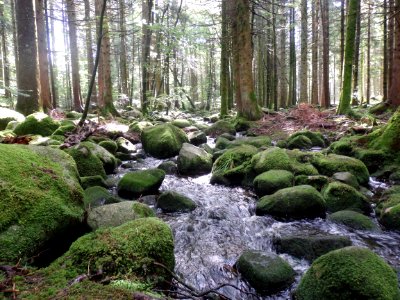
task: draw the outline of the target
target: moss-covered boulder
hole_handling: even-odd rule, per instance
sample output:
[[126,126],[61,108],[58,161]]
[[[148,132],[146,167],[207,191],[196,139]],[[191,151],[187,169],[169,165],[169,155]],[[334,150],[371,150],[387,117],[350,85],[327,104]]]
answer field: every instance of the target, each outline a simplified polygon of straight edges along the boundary
[[337,299],[346,300],[360,299],[379,300],[389,300],[400,299],[398,283],[396,274],[393,270],[384,260],[369,249],[357,247],[347,247],[342,249],[336,250],[322,256],[313,262],[310,268],[303,277],[296,291],[296,299],[303,300],[318,300],[322,299],[331,300]]
[[290,137],[287,143],[287,148],[290,149],[311,149],[313,145],[311,140],[307,137],[303,135],[298,135],[298,136],[291,138]]
[[54,136],[64,136],[66,133],[71,132],[77,127],[73,124],[66,124],[68,125],[63,125],[57,128],[52,134]]
[[218,121],[211,126],[205,130],[206,135],[214,137],[216,137],[224,133],[228,133],[232,135],[234,135],[236,134],[236,130],[234,125],[233,122],[230,122],[225,120],[221,120],[219,121]]
[[213,165],[211,183],[215,183],[229,185],[251,185],[254,179],[255,175],[252,169],[251,164],[251,160],[253,156],[257,153],[257,149],[253,146],[244,145],[237,147],[233,148],[226,151],[220,156],[216,160]]
[[0,263],[17,263],[20,258],[24,262],[26,258],[35,256],[48,241],[75,224],[79,224],[83,216],[83,191],[79,183],[79,178],[75,163],[72,158],[62,151],[46,147],[42,147],[0,144]]
[[58,277],[63,276],[66,280],[71,280],[82,274],[99,274],[99,278],[117,278],[123,276],[137,278],[141,278],[143,282],[163,284],[170,279],[170,274],[166,269],[154,264],[156,262],[163,265],[169,270],[173,270],[175,265],[174,254],[174,244],[171,230],[168,225],[156,218],[141,218],[123,224],[122,226],[101,229],[80,238],[72,244],[69,250],[61,257],[54,262],[47,270],[57,272]]
[[14,133],[18,135],[26,135],[31,134],[35,135],[48,136],[52,135],[55,130],[59,127],[59,123],[55,121],[50,117],[46,114],[38,112],[30,115],[26,117],[25,121],[19,123],[17,127],[14,129]]
[[178,172],[178,168],[177,163],[176,163],[173,161],[164,161],[166,162],[162,162],[157,168],[163,170],[166,174],[171,175],[176,175]]
[[129,132],[132,132],[141,134],[144,129],[149,127],[153,127],[154,126],[151,122],[145,121],[135,121],[129,125]]
[[385,228],[393,230],[400,230],[400,193],[394,193],[389,195],[388,199],[382,203],[378,205],[377,211],[379,214],[379,221]]
[[133,153],[137,151],[137,149],[136,145],[135,145],[127,139],[123,137],[119,137],[116,141],[117,147],[117,151],[121,153],[127,153],[125,154],[132,153]]
[[94,175],[96,176],[91,176],[81,177],[80,179],[82,188],[85,189],[92,187],[99,186],[105,188],[107,187],[107,184],[102,176],[98,175]]
[[189,132],[188,134],[188,138],[190,143],[196,146],[198,146],[202,144],[207,143],[207,137],[204,132],[200,131],[196,131],[192,132]]
[[108,190],[103,187],[98,186],[94,186],[86,189],[85,188],[84,195],[84,200],[85,208],[88,208],[87,209],[96,207],[109,204],[120,202],[120,199],[110,194]]
[[348,210],[342,210],[329,215],[327,220],[329,220],[336,223],[345,225],[353,229],[360,230],[374,230],[372,231],[378,230],[378,226],[368,217],[360,213],[354,211]]
[[271,252],[265,252],[249,250],[242,253],[236,264],[238,270],[241,274],[258,293],[265,295],[271,295],[287,288],[294,282],[295,276],[295,272],[291,266],[284,260],[277,255]]
[[98,145],[102,147],[112,154],[115,155],[118,149],[118,146],[116,142],[112,140],[104,140],[106,141],[101,141]]
[[173,125],[179,128],[183,128],[190,127],[192,124],[189,120],[185,119],[176,119],[171,122],[172,124]]
[[327,176],[321,175],[314,175],[310,176],[304,175],[299,175],[295,177],[295,185],[309,185],[320,191],[324,188],[323,187],[329,183],[329,179]]
[[348,172],[338,172],[332,175],[332,179],[346,184],[349,185],[358,190],[360,187],[357,179],[352,173]]
[[347,139],[341,139],[341,140],[334,142],[329,146],[329,151],[335,153],[333,154],[348,156],[352,156],[354,153],[354,146],[352,142]]
[[78,168],[79,174],[81,177],[96,176],[101,176],[102,178],[106,178],[106,173],[104,169],[102,161],[95,155],[86,147],[81,145],[78,145],[71,148],[63,150],[67,153],[74,159]]
[[[154,217],[155,215],[151,208],[143,204],[135,202],[129,201],[122,201],[122,202],[95,207],[89,210],[87,220],[88,225],[92,230],[96,230],[99,228],[111,227],[115,227],[136,219],[144,217]],[[135,212],[135,207],[136,209],[139,213]],[[141,207],[137,206],[140,205]]]
[[357,159],[345,156],[331,154],[327,156],[314,156],[312,163],[318,170],[321,175],[331,176],[335,173],[340,172],[349,172],[356,176],[359,184],[363,185],[367,185],[369,181],[369,172],[367,168],[364,163]]
[[271,195],[262,197],[257,204],[256,211],[256,215],[271,215],[279,219],[303,219],[310,218],[325,217],[326,209],[326,205],[322,196],[315,188],[305,185],[298,186],[282,189]]
[[276,249],[278,253],[287,253],[293,256],[299,258],[303,258],[312,261],[321,256],[333,250],[334,250],[350,246],[352,245],[350,238],[342,236],[332,235],[289,235],[291,236],[286,236],[275,238],[273,242]]
[[193,211],[197,206],[195,202],[189,198],[183,195],[173,191],[166,191],[168,192],[163,192],[159,197],[157,201],[157,207],[161,209],[162,209],[163,212],[171,213],[176,212],[186,212]]
[[19,123],[24,121],[26,119],[25,118],[22,114],[10,109],[0,107],[0,130],[2,130],[6,129],[9,122],[14,121],[19,122]]
[[122,197],[128,199],[132,199],[139,196],[143,195],[147,195],[153,193],[157,193],[165,177],[165,172],[160,169],[147,169],[149,170],[137,171],[125,174],[121,179],[118,184],[118,194]]
[[291,160],[285,150],[280,148],[274,147],[258,153],[254,156],[251,161],[252,167],[256,173],[256,174],[260,174],[270,170],[283,170],[292,171],[293,169]]
[[193,145],[192,144],[184,143],[180,151],[178,156],[177,163],[178,169],[180,174],[187,175],[200,175],[210,173],[212,168],[213,163],[212,160],[212,156],[204,150]]
[[327,186],[323,189],[322,193],[325,199],[328,211],[331,212],[335,212],[343,210],[350,210],[367,213],[371,211],[371,208],[369,203],[365,196],[359,192],[354,188],[346,184],[339,182],[332,182]]
[[365,149],[357,149],[355,152],[355,157],[363,162],[367,167],[370,173],[373,173],[380,169],[387,159],[388,157],[387,152],[386,154],[383,150]]
[[141,138],[144,150],[149,154],[154,157],[159,158],[168,158],[176,156],[179,152],[182,147],[183,143],[187,143],[188,141],[187,135],[179,128],[170,124],[164,124],[145,128],[141,134]]
[[262,196],[272,194],[281,189],[286,188],[293,186],[294,179],[294,175],[290,172],[285,170],[270,170],[259,175],[255,178],[253,183],[255,191],[258,196]]
[[[302,144],[307,145],[309,140],[311,142],[309,145],[312,147],[320,147],[322,148],[326,146],[325,143],[323,135],[319,132],[314,132],[306,130],[307,131],[300,131],[295,133],[291,135],[287,141],[288,145],[288,148],[290,144],[294,145],[299,143],[300,142],[299,146],[304,145]],[[298,139],[298,137],[306,137],[308,140],[302,139],[307,142],[305,143],[301,141],[303,140]],[[308,149],[308,147],[304,148],[299,147],[295,147],[293,148]],[[299,142],[295,142],[296,140]]]
[[263,148],[269,147],[272,145],[271,138],[267,136],[258,136],[254,137],[243,137],[236,139],[232,141],[228,144],[227,148],[231,148],[236,147],[242,145],[250,145],[255,147],[258,148],[265,147]]

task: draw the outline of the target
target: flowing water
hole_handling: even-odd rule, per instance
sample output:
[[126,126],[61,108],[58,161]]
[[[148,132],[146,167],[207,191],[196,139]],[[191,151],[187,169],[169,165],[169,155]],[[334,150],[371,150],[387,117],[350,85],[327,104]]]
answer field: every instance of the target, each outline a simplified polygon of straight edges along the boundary
[[[309,262],[284,254],[279,255],[290,263],[297,273],[296,282],[287,290],[273,296],[265,297],[254,295],[254,290],[241,280],[234,268],[234,264],[242,252],[247,249],[270,251],[274,251],[272,241],[274,237],[293,234],[307,235],[319,233],[342,235],[350,237],[354,245],[368,247],[384,258],[396,269],[400,271],[400,234],[393,232],[367,232],[350,230],[343,226],[321,219],[309,221],[279,222],[268,216],[255,216],[256,197],[252,192],[242,189],[209,184],[210,175],[193,178],[189,178],[167,175],[161,187],[161,191],[172,190],[185,195],[195,201],[198,206],[193,212],[181,214],[164,214],[158,210],[157,215],[169,224],[173,231],[175,242],[176,273],[186,282],[200,291],[207,290],[224,283],[229,283],[239,288],[225,287],[218,291],[230,299],[290,299],[293,291],[304,273],[309,267]],[[140,162],[133,162],[130,169],[120,169],[116,177],[120,177],[125,173],[133,170],[157,167],[162,161],[151,158],[147,158]],[[375,180],[371,180],[371,191],[380,188],[387,188]]]

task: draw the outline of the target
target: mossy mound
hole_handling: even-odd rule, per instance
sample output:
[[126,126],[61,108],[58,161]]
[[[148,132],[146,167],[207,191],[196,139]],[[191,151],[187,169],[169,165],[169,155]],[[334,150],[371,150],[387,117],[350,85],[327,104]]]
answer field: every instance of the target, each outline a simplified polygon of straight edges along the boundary
[[95,187],[90,187],[84,190],[84,202],[85,208],[93,208],[99,206],[115,203],[120,202],[120,199],[117,198],[110,194],[108,190],[103,187],[97,186],[93,186]]
[[204,132],[200,131],[196,131],[188,133],[188,138],[190,143],[196,146],[198,146],[202,144],[207,143],[207,137]]
[[354,145],[347,139],[341,139],[341,140],[334,142],[330,145],[329,150],[335,154],[340,155],[348,156],[352,156],[354,153]]
[[212,174],[211,183],[216,183],[228,185],[247,185],[252,183],[254,179],[255,175],[253,173],[251,166],[251,160],[253,155],[257,153],[257,149],[253,146],[243,145],[226,151],[214,162],[212,170]]
[[159,197],[157,201],[157,207],[163,210],[163,212],[173,213],[174,212],[186,212],[193,211],[197,206],[194,201],[187,197],[176,192],[172,191],[169,191],[162,193]]
[[101,176],[102,178],[106,178],[106,173],[104,169],[102,161],[95,155],[86,147],[81,145],[78,145],[71,148],[63,150],[67,153],[74,159],[78,168],[79,174],[81,177],[96,176]]
[[136,145],[135,145],[127,139],[123,137],[120,137],[116,139],[117,149],[118,152],[127,154],[131,153],[135,153],[137,150],[137,149]]
[[177,163],[178,169],[180,174],[187,175],[200,175],[210,173],[213,165],[212,159],[212,155],[208,153],[204,150],[193,145],[192,144],[184,143],[179,153]]
[[[136,219],[141,218],[144,216],[153,217],[155,216],[154,212],[152,211],[150,207],[145,208],[146,205],[142,204],[141,203],[142,207],[135,206],[136,212],[134,208],[134,202],[130,201],[122,201],[122,202],[105,205],[93,208],[89,210],[87,220],[89,227],[93,230],[100,228],[111,227],[115,227]],[[141,212],[137,215],[136,211]]]
[[216,137],[219,136],[224,133],[228,133],[232,135],[234,135],[236,134],[236,130],[234,126],[231,122],[225,120],[221,120],[219,121],[218,121],[211,126],[205,130],[205,134],[212,137]]
[[1,107],[0,108],[0,130],[2,130],[6,129],[9,122],[14,121],[19,122],[23,122],[25,119],[25,117],[21,114],[13,110]]
[[85,189],[92,187],[99,186],[105,188],[107,187],[107,185],[103,177],[99,175],[94,175],[96,176],[91,176],[81,177],[80,179],[82,188]]
[[149,154],[154,157],[163,159],[173,157],[177,155],[182,147],[183,143],[187,143],[188,139],[186,135],[182,130],[177,127],[169,124],[156,125],[158,126],[149,127],[144,129],[141,135],[141,139],[143,146],[144,150]]
[[355,157],[363,162],[367,167],[370,173],[373,173],[380,169],[385,162],[388,157],[386,153],[385,152],[381,150],[365,149],[357,149],[355,153]]
[[172,121],[171,124],[179,128],[183,128],[190,127],[192,124],[189,120],[185,119],[176,119]]
[[249,250],[242,253],[236,265],[239,271],[255,290],[261,294],[268,295],[278,292],[290,286],[294,282],[295,272],[291,266],[284,260],[277,255],[271,252],[251,251]]
[[327,176],[321,175],[316,175],[310,176],[304,175],[300,175],[295,177],[295,185],[309,185],[320,191],[324,188],[323,187],[329,183],[329,179]]
[[62,151],[46,147],[42,147],[0,144],[0,195],[0,253],[0,262],[7,263],[17,263],[20,258],[23,262],[28,257],[35,256],[44,244],[59,233],[71,226],[80,222],[83,217],[83,191],[80,185],[75,163],[72,158]]
[[360,213],[354,211],[348,210],[343,210],[334,213],[328,216],[328,220],[329,220],[333,222],[345,225],[353,229],[360,230],[378,230],[378,226],[368,217]]
[[359,212],[365,212],[367,213],[371,211],[370,205],[365,196],[359,192],[354,188],[346,184],[339,182],[332,182],[327,186],[323,189],[322,193],[325,199],[328,211],[331,212],[335,212],[343,210],[351,210]]
[[66,112],[65,116],[67,117],[65,118],[71,119],[75,119],[73,120],[77,119],[76,120],[81,118],[82,117],[82,113],[81,113],[74,111],[68,111],[70,112]]
[[339,172],[332,175],[332,179],[346,184],[349,185],[358,190],[360,187],[357,179],[352,173],[348,172]]
[[345,156],[338,155],[332,154],[327,155],[329,156],[315,156],[312,163],[318,170],[321,175],[331,176],[335,173],[340,172],[349,172],[356,176],[359,184],[363,185],[367,185],[369,181],[369,173],[367,168],[364,163],[357,159]]
[[245,137],[236,139],[229,143],[228,148],[236,147],[242,145],[249,145],[253,146],[257,148],[265,147],[269,147],[272,145],[271,138],[267,136],[257,136],[255,137]]
[[277,147],[273,147],[266,150],[255,155],[254,156],[251,161],[252,167],[256,173],[256,174],[260,174],[270,170],[283,170],[292,171],[293,169],[291,160],[285,150]]
[[257,204],[256,211],[256,215],[266,215],[268,214],[279,219],[303,219],[310,218],[325,217],[326,209],[326,205],[324,200],[320,193],[315,188],[305,185],[298,186],[282,189],[272,195],[262,197]]
[[72,244],[69,250],[61,257],[54,262],[48,269],[58,273],[58,275],[64,274],[65,278],[71,280],[82,274],[100,274],[101,277],[135,276],[142,278],[150,283],[165,283],[170,277],[170,273],[164,269],[153,263],[158,262],[170,270],[174,269],[175,262],[174,257],[174,246],[172,232],[168,225],[156,218],[141,218],[125,223],[120,226],[111,228],[101,229],[80,238]]
[[400,299],[400,296],[396,274],[390,266],[381,258],[369,249],[357,247],[348,247],[330,252],[314,261],[311,267],[306,273],[302,279],[296,291],[296,299],[303,300],[318,300],[322,299],[331,300],[337,299],[348,300],[359,299],[382,300],[389,300]]
[[351,241],[348,237],[333,235],[312,235],[308,236],[298,235],[293,235],[276,238],[274,240],[274,245],[278,253],[287,253],[293,256],[299,258],[303,258],[312,261],[321,256],[331,251],[342,248],[347,247],[352,245]]
[[112,140],[104,140],[106,141],[101,141],[98,145],[102,147],[112,154],[115,155],[118,149],[118,146],[116,142]]
[[377,208],[377,212],[379,215],[379,221],[385,228],[393,230],[400,230],[400,193],[397,192],[397,188],[394,188],[392,192],[385,201],[379,204]]
[[162,162],[157,168],[163,170],[166,174],[173,175],[177,174],[178,172],[178,167],[176,163],[172,161],[164,161],[166,162]]
[[121,179],[118,184],[118,194],[122,197],[128,199],[132,199],[139,196],[143,195],[147,195],[153,193],[157,193],[165,177],[165,172],[160,169],[147,169],[149,170],[137,171],[125,174]]
[[26,117],[25,121],[21,122],[17,126],[14,130],[14,133],[18,135],[26,135],[31,134],[35,135],[48,136],[52,135],[55,130],[60,126],[58,122],[54,121],[51,117],[43,113],[38,112],[30,115]]
[[307,137],[303,135],[297,135],[299,136],[289,138],[288,142],[287,143],[287,148],[290,149],[308,149],[312,148],[312,141]]
[[323,148],[326,146],[325,143],[323,135],[319,132],[305,131],[300,131],[291,135],[287,141],[289,146],[297,137],[303,136],[301,137],[306,137],[311,143],[311,147],[319,147]]
[[259,175],[255,178],[253,183],[255,191],[258,196],[262,196],[272,194],[281,189],[286,188],[293,186],[294,176],[291,172],[284,170],[270,170]]
[[135,121],[129,125],[129,132],[141,133],[139,134],[141,134],[144,129],[149,127],[153,127],[154,126],[151,122],[145,121],[141,121],[139,122]]
[[76,126],[72,124],[67,124],[69,125],[63,125],[56,129],[52,134],[54,136],[63,136],[68,132],[72,132],[76,127]]

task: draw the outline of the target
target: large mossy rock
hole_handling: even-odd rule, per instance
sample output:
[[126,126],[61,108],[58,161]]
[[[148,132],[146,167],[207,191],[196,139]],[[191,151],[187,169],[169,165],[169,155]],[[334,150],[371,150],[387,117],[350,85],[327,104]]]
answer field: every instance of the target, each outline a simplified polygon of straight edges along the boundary
[[378,226],[368,217],[360,213],[354,211],[348,210],[343,210],[334,213],[328,216],[328,220],[329,220],[336,223],[345,225],[353,229],[360,230],[378,230]]
[[102,147],[112,154],[115,155],[118,149],[118,146],[116,142],[112,140],[104,140],[106,141],[101,141],[98,145]]
[[[272,145],[271,138],[267,136],[258,136],[254,137],[243,137],[235,139],[226,143],[225,148],[232,148],[243,145],[250,145],[255,147],[258,148],[265,147],[263,148],[269,147]],[[217,142],[216,147],[217,149],[218,143],[218,139]],[[220,147],[222,146],[221,144]]]
[[285,150],[280,148],[274,147],[275,148],[270,148],[266,150],[255,155],[254,156],[251,161],[252,166],[256,174],[260,174],[270,170],[283,170],[292,171],[293,169],[291,160]]
[[265,295],[270,295],[285,289],[291,285],[294,281],[295,276],[295,272],[291,266],[284,260],[277,255],[270,252],[253,251],[248,250],[248,251],[243,252],[236,264],[238,270],[241,274],[258,293]]
[[338,299],[345,300],[363,299],[370,300],[398,300],[400,297],[397,276],[393,270],[384,260],[369,249],[357,247],[348,247],[337,250],[328,253],[315,260],[302,279],[296,291],[296,299],[303,300],[334,300]]
[[84,194],[84,200],[85,208],[92,208],[104,205],[120,202],[120,199],[112,195],[111,195],[109,191],[103,187],[99,186],[95,186],[85,189]]
[[328,211],[331,212],[335,212],[343,210],[353,210],[359,212],[365,212],[367,213],[371,211],[370,205],[365,196],[359,192],[353,187],[343,183],[339,182],[332,182],[327,186],[323,189],[322,193],[325,199]]
[[[291,135],[287,141],[288,147],[290,149],[297,148],[301,149],[305,149],[313,147],[321,147],[321,148],[325,147],[325,143],[323,135],[319,132],[305,131],[300,131]],[[304,142],[300,142],[306,140],[304,138],[300,139],[298,139],[299,137],[306,137],[307,139],[307,144],[305,148],[299,147],[296,146],[302,146]],[[291,147],[291,146],[295,146],[296,147]]]
[[393,188],[389,191],[385,197],[389,197],[379,205],[378,204],[377,211],[379,214],[379,221],[385,228],[393,230],[400,230],[400,193],[397,186]]
[[212,159],[212,155],[208,153],[204,150],[193,145],[192,144],[184,143],[180,151],[178,156],[177,163],[178,169],[180,174],[187,175],[200,175],[210,173],[213,165]]
[[270,170],[259,175],[255,178],[253,183],[255,191],[258,196],[262,196],[272,194],[281,189],[286,188],[293,186],[294,179],[294,175],[290,172],[285,170]]
[[212,174],[211,183],[215,183],[229,185],[250,185],[253,181],[255,176],[251,166],[251,160],[253,156],[258,152],[256,147],[247,145],[243,145],[226,151],[214,162],[212,170]]
[[17,263],[20,258],[24,262],[26,258],[35,256],[48,241],[72,226],[80,223],[83,216],[83,191],[79,183],[79,177],[75,163],[71,157],[62,151],[46,147],[42,147],[0,144],[0,263]]
[[17,126],[14,130],[14,133],[18,135],[26,135],[30,134],[35,135],[48,136],[52,135],[55,130],[61,125],[46,114],[38,112],[30,115],[26,117],[25,121],[21,122]]
[[9,122],[14,121],[19,122],[19,123],[24,121],[26,119],[25,118],[22,114],[10,109],[0,107],[0,131],[6,129]]
[[307,236],[301,235],[293,235],[289,236],[285,236],[274,239],[274,245],[278,253],[287,253],[298,258],[304,258],[310,261],[314,260],[320,256],[334,250],[350,246],[353,245],[351,241],[348,237],[332,235],[311,235]]
[[300,175],[295,177],[295,185],[308,185],[312,186],[318,190],[319,191],[321,191],[325,185],[327,185],[329,183],[329,179],[327,176],[321,175],[314,175],[310,176],[304,175]]
[[282,189],[275,193],[274,194],[262,197],[257,204],[256,211],[256,215],[271,215],[279,219],[303,219],[310,218],[325,217],[326,209],[326,205],[322,196],[315,188],[305,185],[298,186]]
[[118,194],[122,197],[128,199],[132,199],[139,196],[144,195],[148,195],[152,193],[157,193],[165,177],[165,172],[160,169],[149,169],[147,170],[137,171],[125,174],[121,179],[118,184]]
[[236,134],[236,130],[234,124],[231,122],[225,120],[222,120],[218,121],[211,126],[205,130],[206,135],[214,137],[216,137],[225,133],[232,134],[230,135],[234,135]]
[[92,209],[88,212],[87,222],[91,229],[95,230],[99,228],[111,227],[115,227],[136,219],[144,217],[154,217],[155,215],[151,208],[143,204],[137,202],[127,201],[122,201],[122,202],[96,207]]
[[331,154],[327,156],[318,155],[320,156],[314,156],[312,163],[318,170],[321,175],[331,176],[338,172],[349,172],[356,176],[356,177],[360,185],[367,185],[369,181],[369,172],[367,168],[363,162],[357,159],[345,156]]
[[178,212],[186,212],[193,211],[197,206],[195,202],[189,198],[176,192],[172,191],[168,191],[162,193],[157,200],[157,207],[161,209],[162,209],[163,212],[171,213]]
[[[173,270],[175,265],[173,236],[171,230],[167,224],[156,218],[141,218],[123,224],[123,225],[116,227],[101,229],[80,238],[72,244],[69,250],[61,257],[54,262],[48,269],[53,270],[67,279],[71,280],[82,274],[100,274],[99,277],[105,278],[109,278],[121,276],[134,276],[150,283],[161,284],[169,280],[171,275],[167,270]],[[155,263],[163,264],[165,269],[155,264]]]
[[196,131],[192,132],[189,132],[188,134],[188,138],[190,143],[196,146],[198,146],[202,144],[207,143],[207,137],[204,132],[200,131]]
[[290,149],[302,149],[304,150],[311,149],[313,145],[311,140],[307,137],[303,135],[298,135],[298,136],[291,138],[290,137],[287,143],[287,148]]
[[357,179],[352,173],[348,172],[339,172],[332,175],[332,179],[346,184],[349,185],[358,190],[360,187]]
[[183,143],[188,143],[188,139],[186,134],[182,130],[177,127],[170,124],[164,124],[160,125],[144,128],[141,135],[141,139],[145,152],[149,154],[154,157],[162,159],[167,158],[173,157],[177,155],[182,147]]

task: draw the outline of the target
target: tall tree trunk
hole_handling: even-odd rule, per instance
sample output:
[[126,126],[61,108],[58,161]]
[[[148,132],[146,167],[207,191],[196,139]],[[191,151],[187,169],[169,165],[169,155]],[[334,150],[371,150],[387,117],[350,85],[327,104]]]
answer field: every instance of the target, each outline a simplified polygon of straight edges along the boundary
[[352,74],[352,68],[354,60],[355,37],[356,33],[357,13],[357,9],[360,0],[349,0],[349,9],[347,15],[346,37],[345,50],[344,67],[343,76],[342,91],[339,105],[337,110],[337,114],[349,114],[351,111],[350,102],[351,104],[351,96]]
[[119,0],[120,14],[119,26],[120,34],[120,68],[121,84],[121,88],[122,94],[129,96],[128,95],[128,72],[127,68],[126,41],[126,36],[125,13],[125,0]]
[[53,64],[52,51],[55,48],[50,46],[50,27],[49,22],[48,7],[47,0],[44,0],[45,19],[46,33],[47,50],[48,64],[50,74],[51,94],[51,103],[53,108],[57,108],[57,90],[55,80],[54,68]]
[[384,0],[383,9],[383,36],[384,34],[383,43],[383,67],[382,82],[383,98],[383,102],[386,102],[388,98],[388,15],[387,17],[388,11],[388,0]]
[[295,12],[294,8],[295,2],[296,1],[292,0],[292,6],[290,9],[290,59],[289,92],[289,104],[292,105],[296,105],[297,101],[297,92],[296,59],[296,55],[295,32]]
[[394,41],[392,73],[391,74],[391,86],[388,95],[389,102],[392,107],[400,107],[400,15],[399,11],[400,7],[400,0],[396,0],[396,4],[395,11],[397,12],[395,16],[394,29]]
[[318,64],[318,20],[319,16],[318,14],[319,0],[312,0],[312,73],[311,96],[311,102],[314,106],[319,104],[318,93],[318,75],[319,71]]
[[389,91],[391,90],[392,86],[392,79],[393,66],[394,48],[394,44],[395,18],[392,16],[395,12],[395,7],[394,0],[389,0],[389,14],[391,17],[389,18],[388,27],[388,54],[387,52],[388,60],[388,101],[390,104]]
[[228,25],[229,27],[228,19],[227,4],[227,0],[222,0],[222,4],[221,15],[222,19],[221,28],[222,35],[221,36],[221,60],[220,83],[221,105],[220,112],[220,116],[223,117],[228,114],[228,93],[229,85],[228,87],[229,69],[229,63],[228,50],[229,36]]
[[[111,47],[109,31],[109,27],[107,17],[107,9],[104,15],[103,24],[104,32],[102,38],[100,53],[98,76],[99,94],[99,98],[100,108],[103,114],[110,114],[114,116],[118,115],[113,103],[112,87],[111,74]],[[100,18],[104,0],[96,0],[95,11],[98,20]],[[99,35],[101,23],[97,22],[98,33]]]
[[10,0],[11,8],[12,25],[13,41],[13,47],[14,59],[16,75],[16,79],[18,80],[18,47],[17,28],[16,13],[15,4],[16,0]]
[[141,100],[142,111],[145,115],[148,113],[149,103],[148,94],[150,90],[150,51],[152,31],[150,26],[152,22],[152,16],[153,0],[142,0],[142,18],[144,21],[142,25],[142,57],[141,61],[142,67],[142,91]]
[[18,63],[17,67],[18,71],[17,86],[19,91],[17,101],[16,110],[25,115],[31,114],[39,109],[39,76],[37,50],[36,38],[37,36],[35,22],[35,15],[33,1],[31,0],[16,0],[15,4],[17,29],[18,53]]
[[308,42],[308,27],[307,4],[307,0],[301,0],[301,49],[300,68],[299,72],[300,78],[300,96],[299,101],[302,103],[308,103],[308,58],[307,60],[308,48],[307,46]]
[[62,3],[63,10],[62,11],[63,29],[63,33],[65,49],[64,53],[65,71],[65,75],[63,79],[64,83],[65,98],[69,102],[65,103],[69,109],[74,109],[72,100],[71,87],[71,79],[70,52],[71,54],[70,48],[70,44],[67,25],[66,11],[67,9],[65,6],[65,0],[63,0]]
[[37,42],[38,46],[39,69],[40,87],[40,105],[44,111],[48,111],[52,109],[52,103],[50,85],[49,70],[48,51],[47,46],[46,31],[44,11],[44,5],[43,0],[36,0],[36,22],[38,38]]
[[[85,10],[86,30],[85,28],[86,46],[87,66],[88,82],[90,82],[90,80],[94,67],[93,50],[92,45],[93,47],[92,29],[91,18],[90,10],[91,12],[90,4],[89,0],[84,0]],[[91,100],[92,104],[97,102],[97,89],[95,84],[92,89]]]
[[371,89],[371,7],[369,3],[368,5],[368,15],[367,34],[367,74],[366,93],[366,101],[368,105],[370,103]]
[[339,75],[340,73],[339,81],[340,79],[340,84],[342,84],[343,69],[344,61],[344,57],[345,37],[345,16],[346,0],[341,0],[341,9],[340,28],[340,71]]
[[233,52],[236,57],[234,60],[235,68],[236,98],[238,116],[250,120],[257,120],[261,118],[262,114],[260,107],[258,105],[254,90],[252,67],[252,38],[250,22],[250,0],[237,0],[235,4],[234,17],[232,21],[232,34]]
[[81,92],[80,85],[79,62],[79,55],[77,38],[76,17],[76,10],[74,0],[66,0],[67,13],[68,17],[69,36],[71,56],[70,57],[71,61],[72,81],[73,98],[74,110],[80,112],[83,110],[82,105]]
[[4,81],[5,95],[4,93],[5,98],[9,100],[11,99],[10,82],[10,72],[8,56],[7,42],[6,25],[5,27],[6,19],[4,13],[4,4],[0,4],[0,23],[1,21],[0,29],[1,33],[0,34],[2,43],[1,44],[3,59]]
[[[288,89],[287,66],[287,28],[286,30],[287,24],[287,19],[286,8],[282,6],[281,11],[281,22],[280,27],[281,25],[280,38],[280,47],[279,51],[280,55],[280,88],[279,86],[280,93],[280,97],[279,106],[285,108],[287,107],[288,103],[287,104],[288,98]],[[286,4],[286,1],[283,1],[283,4]]]
[[357,17],[356,26],[355,45],[354,56],[353,79],[353,83],[352,104],[355,105],[362,99],[358,99],[359,97],[359,89],[358,85],[359,79],[359,64],[360,56],[359,58],[360,49],[361,27],[361,1],[358,2],[357,10],[357,14],[356,19]]
[[329,8],[329,4],[328,0],[320,0],[321,15],[322,37],[322,80],[321,95],[320,102],[322,107],[326,108],[330,108],[330,99],[329,76]]

